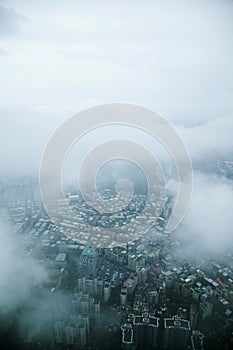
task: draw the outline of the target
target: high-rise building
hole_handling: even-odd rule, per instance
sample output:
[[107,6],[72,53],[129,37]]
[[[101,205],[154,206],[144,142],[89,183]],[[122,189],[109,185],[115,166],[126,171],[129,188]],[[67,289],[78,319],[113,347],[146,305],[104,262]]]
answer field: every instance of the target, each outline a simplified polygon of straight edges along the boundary
[[204,301],[201,301],[200,306],[200,310],[201,316],[203,320],[207,317],[211,316],[213,309],[213,304],[210,302],[206,300],[202,300]]
[[195,304],[191,304],[190,311],[189,319],[191,328],[195,327],[198,319],[198,309],[196,305]]
[[93,299],[90,304],[90,319],[93,320],[97,320],[99,318],[100,312],[100,302],[97,300],[95,300]]
[[138,266],[136,270],[138,277],[138,281],[139,285],[141,285],[145,284],[147,276],[147,271],[145,267]]
[[174,316],[170,318],[164,318],[164,326],[163,343],[164,349],[175,350],[186,350],[188,345],[190,342],[190,322],[187,320],[182,319],[177,315]]
[[134,271],[136,271],[137,256],[134,254],[130,255],[128,255],[128,268]]
[[123,350],[131,350],[135,349],[134,344],[133,333],[134,335],[132,324],[128,323],[125,324],[121,326],[122,334],[122,341],[121,346]]
[[85,248],[81,254],[80,258],[78,262],[78,271],[80,276],[84,276],[87,277],[91,275],[93,275],[97,265],[97,256],[98,258],[97,250],[94,248]]
[[204,348],[203,342],[204,336],[201,332],[196,330],[192,332],[191,340],[192,350],[203,350]]
[[159,323],[159,319],[146,312],[139,316],[134,316],[133,321],[133,327],[135,336],[134,336],[137,349],[156,349],[157,345],[158,331]]
[[89,331],[88,329],[89,327],[89,318],[82,315],[80,315],[66,322],[56,322],[54,326],[54,336],[55,344],[63,348],[63,347],[66,348],[68,346],[82,347],[86,346],[87,340],[87,335]]
[[95,279],[95,286],[96,296],[101,299],[102,297],[103,299],[103,292],[104,286],[103,279],[100,277],[99,277]]
[[127,288],[127,293],[129,294],[133,293],[133,292],[135,289],[138,283],[138,276],[134,274],[131,274],[131,275],[123,284],[124,287]]
[[162,285],[160,288],[159,286],[158,293],[158,301],[160,307],[161,305],[161,307],[165,305],[166,303],[166,290],[165,285],[164,283],[162,288]]
[[81,346],[83,347],[86,346],[87,340],[87,336],[85,335],[87,335],[85,324],[80,324],[78,328],[78,335],[80,347]]
[[127,288],[121,288],[120,297],[120,304],[122,305],[126,305],[127,303]]
[[153,306],[158,304],[158,299],[159,295],[157,291],[153,290],[151,292],[150,290],[147,294],[147,300],[150,306],[153,305]]
[[[96,298],[90,297],[88,293],[80,292],[76,292],[72,301],[73,308],[76,314],[80,315],[80,314],[84,317],[88,316],[92,320],[97,320],[99,316],[100,312],[100,302],[95,299]],[[89,326],[88,324],[88,328],[89,330]]]
[[104,286],[104,301],[107,302],[109,300],[111,292],[111,286],[109,282],[106,282]]
[[128,257],[128,268],[133,271],[136,271],[138,265],[139,266],[143,266],[141,267],[145,266],[145,256],[144,258],[143,254],[129,254]]

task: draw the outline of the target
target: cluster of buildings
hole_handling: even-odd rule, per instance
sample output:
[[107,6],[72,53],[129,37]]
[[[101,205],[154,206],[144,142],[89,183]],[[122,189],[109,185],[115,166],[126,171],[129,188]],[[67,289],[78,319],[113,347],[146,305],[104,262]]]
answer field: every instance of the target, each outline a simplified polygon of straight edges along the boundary
[[[117,349],[186,349],[195,350],[204,349],[208,337],[215,336],[216,332],[214,324],[217,318],[226,330],[232,324],[224,322],[232,319],[233,305],[233,255],[214,259],[201,256],[194,262],[190,261],[191,250],[174,236],[170,237],[164,233],[165,223],[170,211],[169,204],[146,237],[142,232],[138,232],[139,238],[120,247],[100,248],[96,244],[94,249],[92,243],[81,229],[79,242],[72,238],[72,232],[77,229],[68,216],[62,225],[63,231],[55,226],[47,216],[35,191],[28,191],[28,184],[21,183],[20,194],[27,187],[27,195],[16,199],[7,189],[2,195],[7,208],[7,217],[29,242],[27,254],[31,255],[47,268],[50,279],[44,286],[55,297],[58,292],[70,291],[68,312],[55,319],[52,328],[53,339],[52,344],[54,350],[63,349],[86,349],[96,346],[92,331],[106,310],[114,316],[119,322],[113,325],[109,323],[105,337],[111,339],[111,347]],[[95,226],[99,223],[100,232],[104,218],[100,218],[85,205],[81,204],[79,214],[82,221],[87,219]],[[75,206],[81,198],[69,195],[69,199]],[[134,204],[140,208],[142,201],[138,196]],[[116,219],[111,215],[111,224]],[[95,234],[93,239],[99,238]],[[126,222],[127,218],[121,218]]]
[[90,336],[90,327],[98,320],[100,313],[100,302],[91,296],[87,293],[79,292],[75,292],[67,308],[68,312],[63,315],[60,320],[57,320],[54,324],[54,342],[53,349],[59,349],[62,347],[76,346],[78,348],[86,347]]
[[[139,349],[164,349],[179,350],[191,348],[191,330],[189,321],[181,318],[177,315],[170,317],[162,318],[156,317],[149,313],[145,312],[140,315],[130,314],[127,322],[121,326],[122,334],[122,349],[126,350]],[[199,349],[196,345],[198,339],[203,336],[200,332],[194,332],[192,336],[193,342],[195,343],[193,349]]]

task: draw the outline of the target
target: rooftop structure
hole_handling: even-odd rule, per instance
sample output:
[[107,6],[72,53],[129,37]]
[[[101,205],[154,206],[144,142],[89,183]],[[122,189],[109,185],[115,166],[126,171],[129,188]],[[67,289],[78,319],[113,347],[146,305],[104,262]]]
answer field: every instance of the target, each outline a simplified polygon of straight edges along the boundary
[[164,349],[175,350],[186,350],[188,345],[189,343],[190,345],[190,322],[186,320],[182,319],[177,315],[173,316],[174,317],[164,319],[164,328],[163,343]]
[[66,258],[66,254],[64,253],[59,253],[56,258],[55,260],[58,262],[65,262]]
[[131,324],[125,324],[121,326],[122,334],[122,343],[131,344],[133,343],[133,329]]
[[86,247],[88,248],[84,248],[81,254],[81,257],[88,256],[92,256],[96,255],[96,249],[92,247]]
[[190,325],[189,321],[182,319],[178,316],[176,315],[170,318],[165,318],[164,321],[164,327],[167,328],[181,328],[190,330]]

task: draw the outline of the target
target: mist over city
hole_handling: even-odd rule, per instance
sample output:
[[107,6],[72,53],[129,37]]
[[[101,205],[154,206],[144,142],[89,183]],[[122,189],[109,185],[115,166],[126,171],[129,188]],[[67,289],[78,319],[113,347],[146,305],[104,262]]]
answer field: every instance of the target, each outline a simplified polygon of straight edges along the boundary
[[0,0],[0,141],[1,145],[0,170],[0,349],[35,350],[109,350],[113,349],[134,350],[200,350],[233,350],[233,109],[233,4],[230,0],[118,1],[54,1]]

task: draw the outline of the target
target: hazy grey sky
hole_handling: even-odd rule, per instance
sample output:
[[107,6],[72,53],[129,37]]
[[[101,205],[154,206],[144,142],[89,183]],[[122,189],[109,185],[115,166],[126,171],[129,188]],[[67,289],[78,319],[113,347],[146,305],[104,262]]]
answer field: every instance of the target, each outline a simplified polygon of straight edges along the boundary
[[[160,112],[170,120],[183,125],[178,129],[190,148],[190,152],[196,157],[211,153],[216,150],[228,151],[232,149],[233,71],[233,44],[232,25],[233,3],[229,1],[122,1],[113,2],[103,1],[44,1],[34,2],[19,0],[0,1],[0,90],[1,143],[4,150],[1,165],[2,169],[12,171],[19,169],[37,169],[41,153],[50,135],[63,120],[83,109],[94,105],[109,102],[126,102],[140,104]],[[204,137],[208,130],[208,138]],[[194,141],[200,136],[199,142]]]

